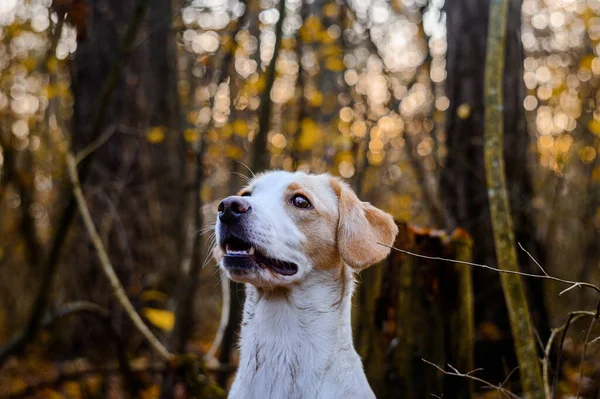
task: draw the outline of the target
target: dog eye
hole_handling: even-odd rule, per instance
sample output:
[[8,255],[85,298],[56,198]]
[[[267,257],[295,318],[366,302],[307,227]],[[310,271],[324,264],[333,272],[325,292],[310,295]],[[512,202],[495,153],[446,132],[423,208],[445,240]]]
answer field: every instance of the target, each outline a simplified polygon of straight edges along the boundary
[[251,196],[251,192],[245,192],[240,195],[242,197],[249,197]]
[[307,209],[312,207],[312,205],[308,199],[303,195],[299,194],[297,194],[292,197],[291,202],[295,207],[300,208]]

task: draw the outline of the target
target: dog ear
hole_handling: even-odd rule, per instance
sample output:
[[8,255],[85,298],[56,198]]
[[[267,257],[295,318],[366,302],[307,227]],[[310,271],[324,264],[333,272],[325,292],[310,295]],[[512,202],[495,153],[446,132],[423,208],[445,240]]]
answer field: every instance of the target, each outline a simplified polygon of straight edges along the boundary
[[347,184],[336,178],[331,178],[330,183],[338,199],[339,217],[337,229],[337,243],[340,254],[345,263],[357,270],[361,270],[384,259],[389,254],[390,248],[379,244],[392,245],[398,232],[398,228],[391,215],[376,208],[369,203],[360,201],[355,193]]

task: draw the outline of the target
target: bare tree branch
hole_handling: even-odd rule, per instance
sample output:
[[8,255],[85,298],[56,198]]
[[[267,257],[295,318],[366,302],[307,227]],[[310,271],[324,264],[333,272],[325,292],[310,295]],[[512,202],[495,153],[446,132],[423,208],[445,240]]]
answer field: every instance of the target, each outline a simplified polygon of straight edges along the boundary
[[76,159],[70,152],[67,156],[67,170],[73,187],[73,191],[77,205],[85,226],[92,242],[97,252],[102,270],[108,279],[115,297],[124,309],[136,328],[146,339],[159,355],[165,360],[169,360],[173,357],[145,324],[129,300],[113,268],[108,255],[102,243],[86,203],[77,172]]
[[554,389],[550,390],[549,379],[549,375],[550,361],[549,363],[550,354],[553,342],[558,333],[563,332],[561,341],[558,350],[558,354],[557,363],[555,367],[557,375],[555,376],[554,381],[557,381],[563,343],[568,329],[571,323],[586,316],[590,316],[594,317],[595,313],[588,311],[575,311],[570,313],[566,323],[559,327],[552,329],[551,333],[544,350],[543,371],[544,386],[546,398],[549,399],[554,397]]
[[444,258],[435,256],[429,256],[415,253],[402,249],[401,249],[381,243],[378,244],[409,255],[430,260],[436,260],[467,265],[482,268],[496,272],[538,278],[546,279],[570,285],[570,289],[576,287],[586,287],[592,289],[600,294],[600,288],[593,284],[585,282],[580,282],[563,279],[548,275],[540,275],[534,274],[511,270],[499,269],[487,265]]
[[581,387],[584,375],[584,367],[586,352],[589,345],[589,339],[594,325],[600,314],[600,299],[597,305],[595,314],[591,321],[585,336],[583,348],[581,357],[579,377],[578,385],[576,394],[575,398],[579,398]]
[[[472,374],[480,369],[473,370],[466,373],[461,373],[455,368],[451,365],[447,366],[453,370],[453,373],[445,370],[434,363],[422,358],[421,360],[426,363],[434,367],[446,375],[460,377],[469,379],[484,384],[485,386],[500,392],[503,396],[508,398],[519,399],[519,396],[506,389],[502,387],[503,384],[497,386],[487,381],[480,378],[476,377]],[[510,375],[506,378],[510,377]]]
[[97,139],[94,140],[87,146],[78,152],[75,157],[76,164],[78,164],[84,160],[87,157],[94,152],[110,139],[117,129],[114,125],[110,125]]

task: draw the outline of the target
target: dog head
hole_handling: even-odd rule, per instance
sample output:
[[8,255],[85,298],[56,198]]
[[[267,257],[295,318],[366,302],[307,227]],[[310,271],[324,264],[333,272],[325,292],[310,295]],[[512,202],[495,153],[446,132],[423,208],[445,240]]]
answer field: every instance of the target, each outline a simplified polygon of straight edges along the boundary
[[219,205],[216,229],[217,244],[216,255],[220,266],[233,281],[250,283],[258,287],[288,286],[302,281],[314,270],[325,270],[345,264],[358,271],[387,257],[390,249],[377,243],[392,245],[398,231],[392,216],[360,200],[348,185],[339,179],[326,174],[313,175],[276,171],[259,175],[235,196],[226,197]]

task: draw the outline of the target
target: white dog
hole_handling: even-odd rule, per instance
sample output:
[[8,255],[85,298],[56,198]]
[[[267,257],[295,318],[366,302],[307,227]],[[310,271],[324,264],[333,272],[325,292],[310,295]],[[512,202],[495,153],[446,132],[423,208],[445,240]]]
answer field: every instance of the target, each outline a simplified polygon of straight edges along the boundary
[[219,204],[216,230],[219,265],[232,280],[247,283],[241,336],[239,369],[229,395],[230,398],[256,399],[275,398],[373,398],[374,394],[368,384],[360,359],[353,346],[350,315],[354,273],[385,258],[390,249],[377,243],[392,245],[398,230],[391,216],[367,203],[361,202],[347,184],[329,175],[313,175],[277,171],[259,175],[237,195],[226,198]]

